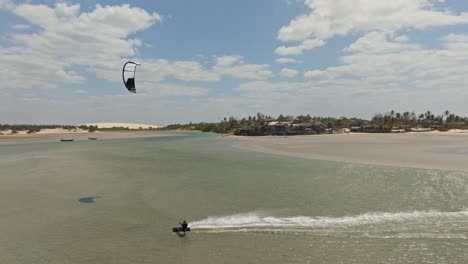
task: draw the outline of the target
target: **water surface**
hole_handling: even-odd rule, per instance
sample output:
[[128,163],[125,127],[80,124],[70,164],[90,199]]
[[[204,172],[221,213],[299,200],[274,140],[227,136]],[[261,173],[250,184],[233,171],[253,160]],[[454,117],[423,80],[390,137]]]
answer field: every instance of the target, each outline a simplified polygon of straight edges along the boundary
[[[70,144],[46,142],[0,145],[0,253],[3,263],[466,263],[468,259],[468,190],[468,176],[466,172],[458,172],[303,159],[253,152],[235,147],[236,140],[204,133],[183,133],[175,135],[141,138],[74,142]],[[187,218],[193,231],[183,238],[170,234],[171,229],[182,218]],[[82,203],[81,198],[94,198],[94,203]]]

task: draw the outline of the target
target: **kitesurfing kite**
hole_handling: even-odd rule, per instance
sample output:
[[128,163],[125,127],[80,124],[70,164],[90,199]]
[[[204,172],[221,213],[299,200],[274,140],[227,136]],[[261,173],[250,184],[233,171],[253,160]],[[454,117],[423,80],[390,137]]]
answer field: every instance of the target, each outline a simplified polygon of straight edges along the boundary
[[124,64],[122,71],[122,76],[125,87],[132,93],[136,93],[135,79],[136,67],[141,65],[131,61],[129,61]]

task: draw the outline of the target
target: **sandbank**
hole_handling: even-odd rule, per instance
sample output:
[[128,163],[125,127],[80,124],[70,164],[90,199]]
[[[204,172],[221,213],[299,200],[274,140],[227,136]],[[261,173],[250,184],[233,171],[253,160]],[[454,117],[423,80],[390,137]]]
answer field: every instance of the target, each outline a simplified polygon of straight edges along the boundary
[[240,141],[240,147],[249,150],[272,154],[319,160],[344,161],[349,162],[419,168],[451,170],[458,171],[468,171],[468,133],[457,131],[444,132],[405,133],[401,134],[368,134],[360,133],[325,135],[295,136],[287,137],[276,136],[256,137],[234,137]]

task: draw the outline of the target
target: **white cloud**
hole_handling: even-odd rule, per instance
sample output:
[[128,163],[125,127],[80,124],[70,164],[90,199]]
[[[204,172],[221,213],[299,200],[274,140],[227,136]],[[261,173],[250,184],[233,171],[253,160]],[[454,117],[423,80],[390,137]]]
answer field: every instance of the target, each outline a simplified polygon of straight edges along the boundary
[[[328,73],[340,74],[339,78],[345,75],[351,76],[360,80],[364,80],[370,84],[384,84],[388,85],[392,83],[397,84],[401,87],[405,87],[416,89],[427,89],[441,85],[448,80],[458,80],[458,83],[453,83],[447,82],[444,86],[446,89],[459,87],[468,84],[468,80],[465,78],[468,65],[468,38],[464,35],[450,35],[445,38],[444,43],[445,48],[438,50],[425,49],[417,45],[407,43],[403,43],[396,42],[389,38],[383,33],[378,33],[372,32],[359,39],[347,49],[352,53],[343,57],[344,64],[340,66],[328,69]],[[380,48],[370,48],[371,46]],[[363,45],[365,43],[370,45]]]
[[7,48],[0,46],[0,56],[3,60],[0,60],[0,78],[2,81],[0,88],[30,88],[34,87],[49,88],[55,87],[57,82],[72,83],[77,83],[81,82],[85,79],[78,74],[65,68],[69,65],[68,64],[57,60],[47,54],[39,53],[31,50],[19,48]]
[[280,74],[284,77],[286,77],[290,78],[294,77],[298,75],[298,71],[293,69],[285,68],[283,68],[280,72]]
[[397,35],[378,32],[370,32],[357,40],[346,48],[346,54],[340,58],[341,64],[321,70],[309,70],[304,73],[305,81],[301,82],[281,82],[277,83],[265,81],[244,83],[235,88],[246,102],[257,105],[259,110],[271,114],[282,112],[290,114],[301,113],[354,116],[367,117],[374,113],[394,109],[400,111],[415,111],[420,112],[429,110],[436,112],[441,112],[447,109],[457,113],[467,114],[465,99],[467,95],[468,79],[465,74],[468,70],[468,35],[451,34],[440,40],[443,48],[437,49],[428,49],[404,39]]
[[[1,0],[0,4],[4,8],[8,7],[11,12],[24,19],[39,30],[34,33],[15,32],[8,37],[15,43],[13,47],[5,47],[0,45],[0,76],[4,81],[0,84],[0,88],[52,88],[57,87],[58,83],[80,83],[86,80],[80,73],[70,70],[76,66],[81,66],[99,78],[112,81],[121,81],[120,73],[122,65],[127,59],[136,57],[138,48],[144,45],[142,40],[130,36],[162,20],[161,16],[156,13],[149,13],[143,9],[129,5],[113,6],[105,6],[97,5],[88,12],[82,12],[79,4],[58,3],[54,6],[26,4],[15,5],[8,1]],[[163,59],[140,59],[142,66],[138,68],[138,77],[141,81],[158,82],[171,77],[178,80],[212,82],[218,81],[224,76],[229,76],[234,78],[252,80],[263,80],[273,76],[268,64],[250,64],[244,62],[243,57],[236,55],[214,57],[213,66],[209,68],[197,61],[171,61]],[[17,25],[17,29],[26,27]]]
[[0,9],[10,9],[14,8],[14,4],[9,0],[0,0]]
[[335,36],[339,35],[343,36],[352,33],[362,33],[374,31],[389,32],[393,32],[404,29],[426,29],[438,26],[444,26],[468,23],[468,13],[456,14],[447,10],[440,10],[435,7],[432,0],[394,0],[390,1],[358,0],[351,1],[347,0],[305,0],[304,2],[312,11],[306,15],[301,15],[292,20],[288,25],[281,28],[278,33],[278,39],[283,42],[296,41],[302,42],[301,44],[288,47],[284,46],[278,47],[275,53],[285,55],[296,55],[301,54],[305,51],[323,45],[325,41]]
[[212,70],[217,74],[230,76],[236,78],[242,79],[261,80],[273,77],[273,73],[269,70],[270,66],[266,64],[245,64],[240,56],[221,56],[216,58],[216,63]]
[[165,79],[170,76],[179,80],[188,81],[202,81],[211,82],[219,80],[219,75],[211,71],[206,69],[199,63],[195,61],[170,61],[163,59],[159,59],[157,60],[141,60],[141,64],[142,66],[138,68],[138,78],[142,80],[156,82],[161,81]]
[[322,80],[326,80],[330,78],[329,74],[327,72],[318,70],[310,70],[312,71],[307,71],[304,73],[304,77],[307,79],[318,81]]
[[66,105],[67,103],[65,102],[52,99],[37,97],[22,97],[18,98],[15,98],[18,100],[16,101],[25,102],[28,104],[32,104],[51,105]]
[[409,40],[408,36],[400,35],[402,36],[398,36],[394,38],[395,41],[405,43],[403,42],[408,42]]
[[207,89],[196,86],[189,85],[185,84],[173,83],[156,83],[158,84],[148,82],[141,83],[137,92],[144,91],[144,96],[148,97],[149,96],[154,98],[187,96],[191,97],[204,96],[208,91]]
[[[159,82],[171,77],[178,80],[189,81],[215,82],[220,80],[224,76],[229,76],[234,78],[252,80],[263,80],[273,76],[269,65],[265,64],[249,64],[244,62],[242,56],[234,55],[229,56],[220,56],[214,58],[214,64],[211,68],[207,67],[196,61],[171,61],[163,59],[149,60],[140,60],[141,66],[137,69],[138,73],[138,79],[149,82]],[[100,65],[100,68],[106,70],[101,72],[100,77],[111,80],[116,80],[115,75],[120,72],[118,67],[121,67],[122,62],[117,62],[112,65]]]
[[283,58],[278,58],[274,61],[277,63],[283,64],[290,63],[298,63],[300,62],[296,59],[292,58],[287,58],[281,57]]
[[79,90],[75,90],[74,93],[79,94],[87,94],[88,92],[87,91],[82,89],[77,89]]
[[240,62],[242,62],[242,58],[241,56],[226,55],[226,56],[215,57],[215,62],[217,67],[227,67],[231,66]]
[[30,25],[22,24],[15,24],[17,25],[13,25],[12,28],[18,30],[23,30],[31,28],[31,26]]
[[242,79],[261,80],[273,77],[273,73],[268,69],[269,67],[268,65],[248,64],[243,65],[238,65],[230,67],[217,67],[213,70],[219,74],[224,75],[231,76],[235,78]]
[[[180,83],[165,83],[139,82],[137,89],[136,94],[130,93],[95,95],[91,95],[84,98],[74,98],[74,102],[83,105],[90,105],[92,110],[94,111],[100,107],[107,108],[122,108],[126,109],[131,106],[138,111],[140,111],[148,106],[155,105],[166,104],[172,101],[172,99],[179,97],[202,98],[208,93],[208,89],[188,84]],[[145,113],[141,112],[142,116],[145,116]]]
[[263,94],[266,92],[286,92],[288,93],[302,89],[306,88],[310,85],[308,83],[300,82],[276,82],[258,81],[249,82],[240,84],[235,90],[240,92],[255,93]]
[[310,39],[303,41],[300,45],[294,46],[288,46],[290,47],[282,46],[278,47],[275,51],[276,54],[284,56],[289,55],[299,55],[303,53],[304,51],[319,47],[325,45],[325,42],[319,39]]
[[[0,47],[0,53],[3,57],[0,61],[0,75],[5,82],[1,84],[0,88],[10,88],[55,87],[58,82],[75,83],[84,81],[84,78],[77,73],[68,69],[73,65],[82,65],[88,67],[98,75],[105,75],[106,68],[99,68],[103,61],[113,62],[120,61],[122,57],[129,57],[135,55],[135,50],[142,42],[137,39],[130,39],[129,35],[147,28],[162,19],[157,13],[148,14],[145,10],[127,5],[117,6],[103,6],[97,5],[95,9],[87,13],[80,13],[80,5],[71,5],[64,3],[59,3],[54,6],[24,4],[16,5],[2,1],[2,6],[8,6],[13,13],[40,28],[38,32],[31,34],[25,34],[16,33],[10,36],[15,43],[14,47]],[[121,23],[124,19],[125,23]]]
[[[71,5],[64,3],[57,3],[54,8],[44,5],[23,4],[14,7],[12,11],[32,24],[41,27],[40,32],[33,34],[15,34],[11,36],[19,48],[6,48],[0,47],[0,52],[5,58],[0,63],[2,67],[0,73],[9,81],[2,83],[2,87],[55,87],[57,82],[81,82],[85,80],[79,74],[66,69],[75,65],[84,65],[99,78],[114,81],[120,80],[120,68],[126,57],[134,57],[136,53],[136,48],[142,46],[142,41],[138,39],[132,39],[127,36],[147,28],[162,19],[157,13],[148,14],[145,10],[127,5],[117,6],[103,6],[97,5],[95,9],[87,13],[80,13],[80,5]],[[193,61],[142,60],[143,67],[138,68],[141,80],[160,81],[170,76],[176,79],[187,81],[218,81],[223,75],[244,79],[264,79],[272,76],[269,65],[251,64],[244,63],[241,56],[223,56],[215,58],[215,66],[211,69],[204,68],[199,62]],[[27,79],[16,75],[21,72],[28,75]]]
[[355,52],[378,53],[391,53],[400,52],[406,50],[415,50],[420,49],[420,46],[415,44],[406,43],[404,36],[398,36],[392,39],[392,41],[387,41],[388,36],[390,35],[379,32],[370,32],[363,37],[359,38],[356,42],[350,45],[345,51]]
[[468,35],[453,34],[449,34],[449,35],[445,37],[445,40],[447,44],[462,43],[468,43]]

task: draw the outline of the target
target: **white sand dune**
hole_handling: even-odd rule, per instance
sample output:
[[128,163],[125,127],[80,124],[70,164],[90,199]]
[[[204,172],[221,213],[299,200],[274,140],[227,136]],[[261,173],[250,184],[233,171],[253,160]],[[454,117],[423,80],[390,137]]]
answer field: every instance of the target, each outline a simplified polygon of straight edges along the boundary
[[52,129],[42,129],[38,132],[34,132],[37,134],[62,134],[79,133],[85,133],[89,132],[87,130],[79,129],[71,129],[71,130],[60,128],[56,128]]
[[132,129],[140,129],[140,128],[144,129],[155,128],[159,128],[164,127],[164,126],[152,124],[148,124],[128,123],[116,123],[108,122],[105,122],[101,123],[92,123],[82,124],[88,126],[92,125],[94,126],[98,126],[98,128],[105,128],[122,127]]

